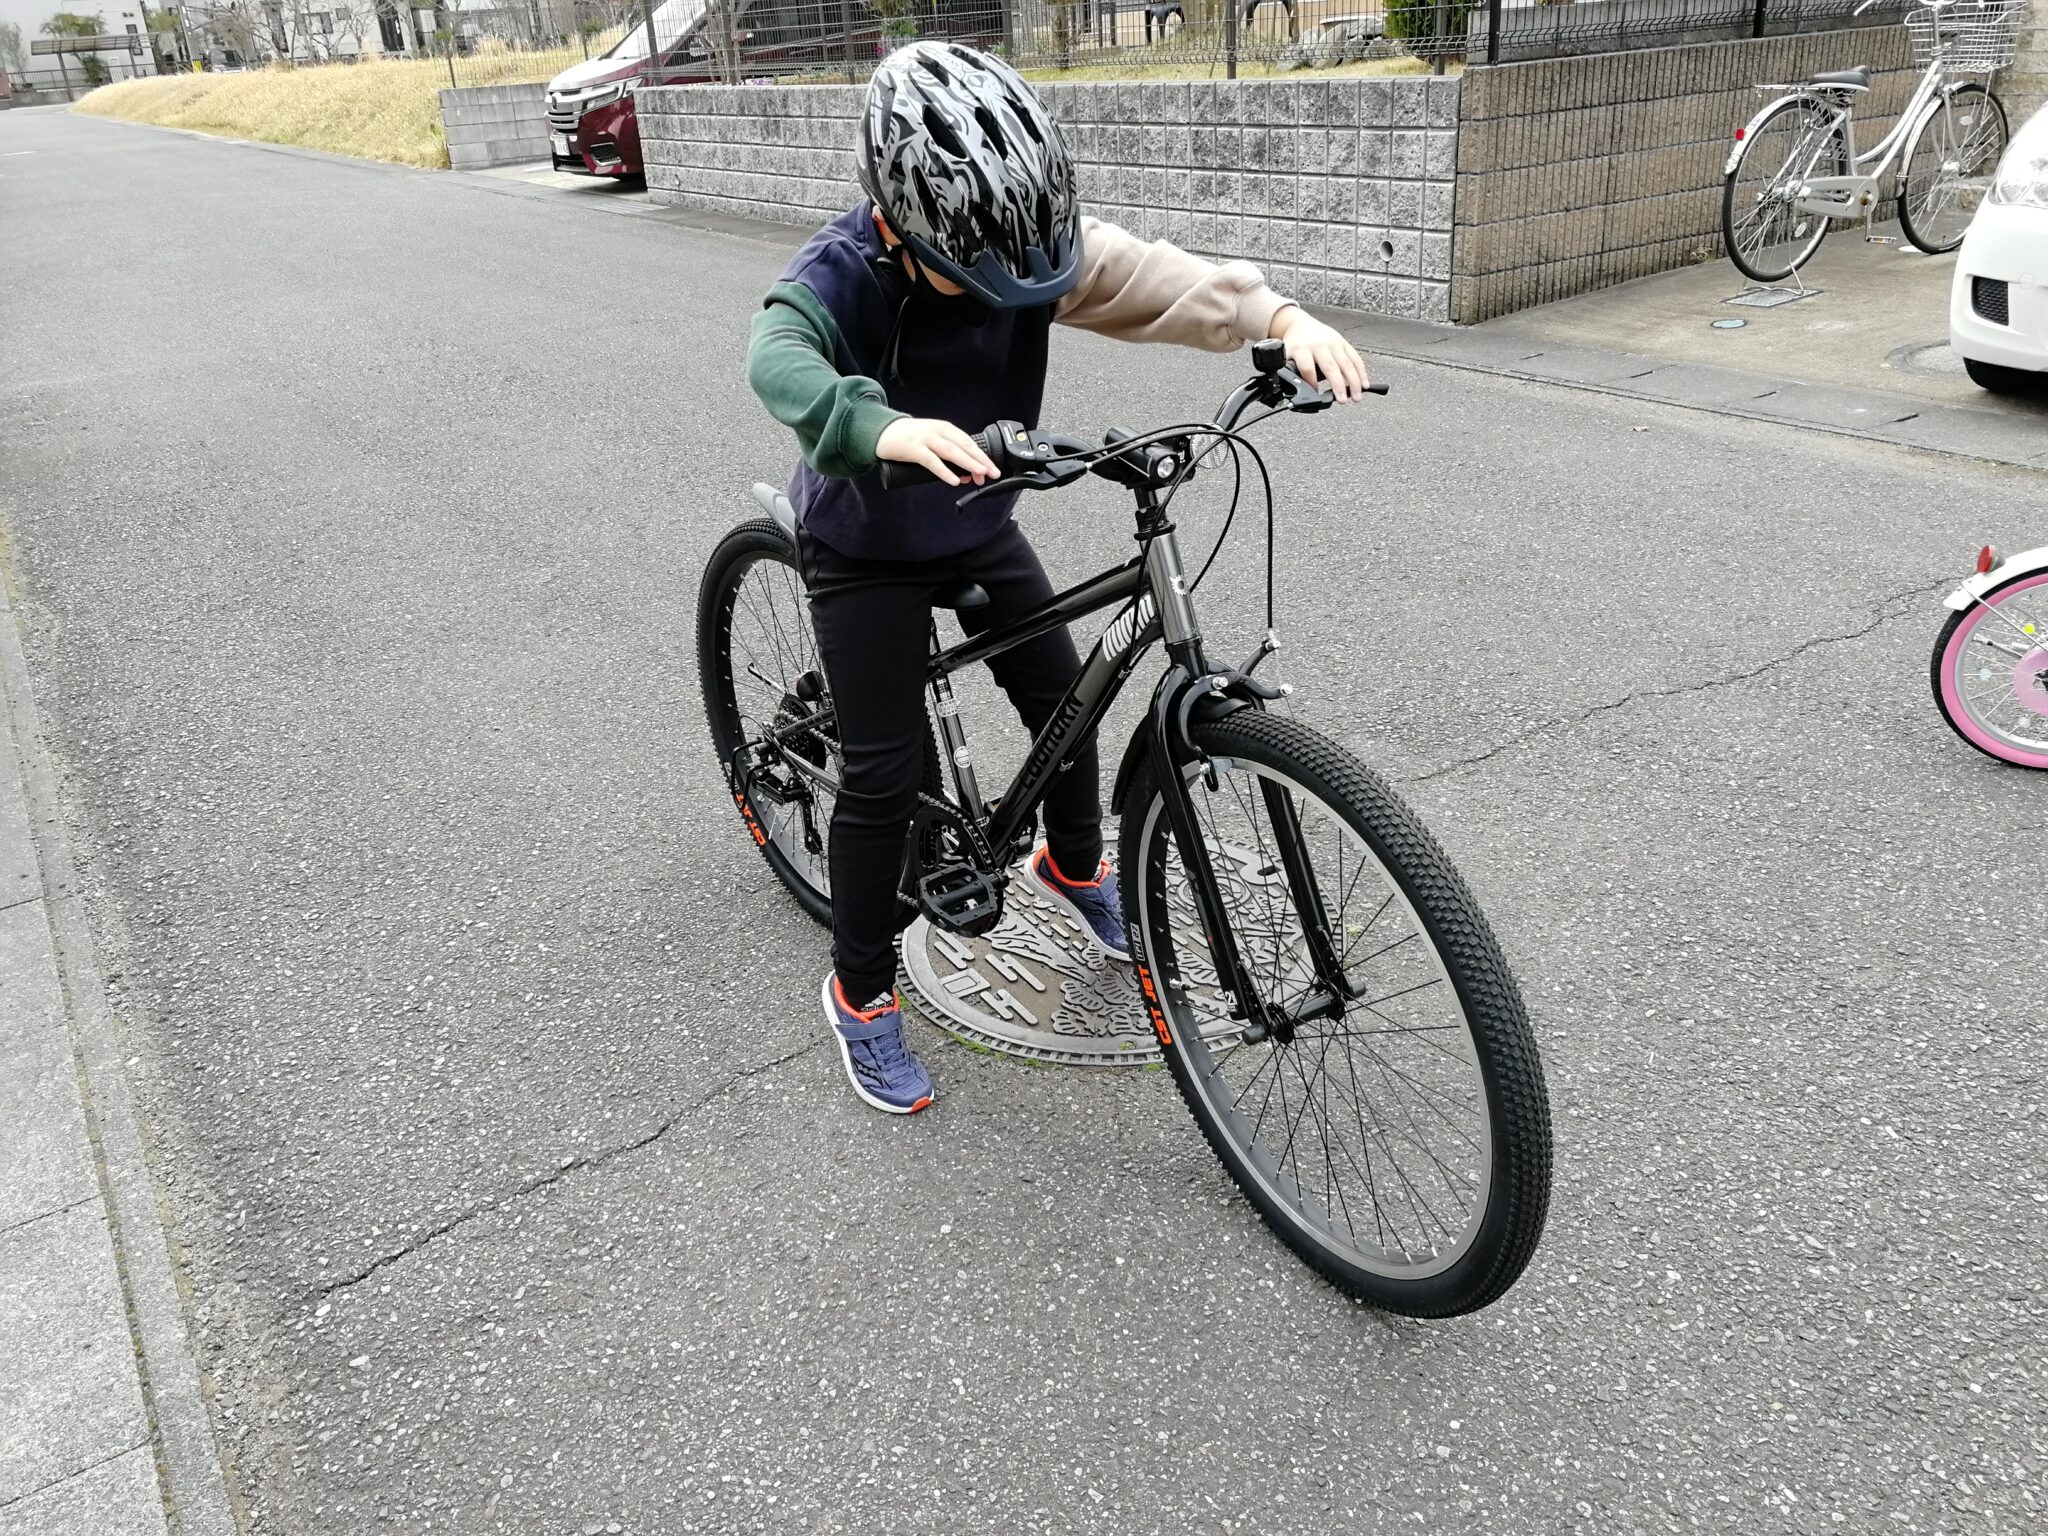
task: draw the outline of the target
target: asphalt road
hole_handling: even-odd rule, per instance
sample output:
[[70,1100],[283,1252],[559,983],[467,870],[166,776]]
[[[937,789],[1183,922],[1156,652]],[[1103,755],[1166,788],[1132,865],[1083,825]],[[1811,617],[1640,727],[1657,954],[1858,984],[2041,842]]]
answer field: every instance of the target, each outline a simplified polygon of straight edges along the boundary
[[[945,1097],[909,1123],[874,1116],[846,1091],[814,1011],[826,943],[775,890],[718,788],[698,709],[691,620],[702,558],[790,452],[741,379],[745,319],[788,246],[499,183],[322,160],[35,112],[0,113],[1,518],[96,917],[250,1530],[280,1532],[2015,1532],[2048,1526],[2043,1012],[2034,888],[2047,824],[2042,781],[1973,755],[1937,719],[1925,678],[1942,592],[1979,542],[2040,543],[2041,478],[1544,386],[1396,362],[1385,403],[1276,428],[1284,666],[1311,717],[1402,782],[1480,891],[1532,1001],[1558,1122],[1557,1196],[1538,1263],[1484,1315],[1427,1325],[1360,1311],[1298,1268],[1233,1195],[1163,1075],[1032,1070],[925,1040]],[[1048,421],[1081,429],[1176,420],[1220,398],[1242,361],[1132,350],[1062,335]],[[1129,533],[1107,491],[1030,512],[1058,573],[1120,559]],[[1255,637],[1256,522],[1205,590],[1210,631]]]

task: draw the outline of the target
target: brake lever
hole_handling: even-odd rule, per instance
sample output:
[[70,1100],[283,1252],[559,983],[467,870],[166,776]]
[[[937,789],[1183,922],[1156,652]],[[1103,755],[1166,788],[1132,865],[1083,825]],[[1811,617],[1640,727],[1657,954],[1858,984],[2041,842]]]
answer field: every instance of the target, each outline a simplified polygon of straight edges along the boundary
[[1003,492],[1056,489],[1069,484],[1087,474],[1087,464],[1071,460],[1058,460],[1032,469],[997,478],[972,489],[957,499],[956,505],[963,508],[982,498]]

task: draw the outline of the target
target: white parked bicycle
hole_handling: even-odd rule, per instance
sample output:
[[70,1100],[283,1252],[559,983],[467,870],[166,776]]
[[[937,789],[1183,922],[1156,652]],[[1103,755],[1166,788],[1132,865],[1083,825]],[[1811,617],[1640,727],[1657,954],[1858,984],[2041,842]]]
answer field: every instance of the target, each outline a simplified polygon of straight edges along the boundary
[[2027,0],[1932,0],[1905,17],[1915,62],[1925,69],[1893,128],[1867,154],[1856,153],[1853,106],[1872,83],[1870,67],[1821,73],[1800,84],[1759,85],[1758,90],[1782,92],[1740,130],[1726,164],[1722,213],[1723,242],[1734,265],[1755,283],[1774,283],[1789,277],[1813,256],[1834,221],[1867,216],[1880,202],[1880,184],[1902,160],[1898,194],[1900,228],[1908,243],[1930,255],[1957,248],[2006,148],[2008,128],[2004,107],[1983,81],[1962,76],[1989,76],[2012,62]]

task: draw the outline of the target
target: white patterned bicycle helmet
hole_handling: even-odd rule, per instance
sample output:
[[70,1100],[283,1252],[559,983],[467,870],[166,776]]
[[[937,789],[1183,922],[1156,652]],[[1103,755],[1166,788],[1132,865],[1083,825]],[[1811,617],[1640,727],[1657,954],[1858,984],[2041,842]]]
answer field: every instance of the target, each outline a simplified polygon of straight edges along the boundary
[[1081,254],[1079,207],[1072,164],[1057,127],[1031,88],[1008,65],[976,49],[950,42],[920,41],[895,51],[880,64],[871,81],[860,126],[856,165],[863,190],[919,263],[995,309],[1051,304],[1071,290],[1078,279]]

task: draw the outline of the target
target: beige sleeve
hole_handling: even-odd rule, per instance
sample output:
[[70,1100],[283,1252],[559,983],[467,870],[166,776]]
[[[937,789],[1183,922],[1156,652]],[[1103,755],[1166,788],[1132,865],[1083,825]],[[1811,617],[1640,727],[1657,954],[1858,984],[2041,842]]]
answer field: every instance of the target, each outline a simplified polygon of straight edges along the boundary
[[1162,241],[1144,243],[1119,226],[1092,218],[1082,219],[1083,255],[1079,283],[1058,305],[1056,320],[1121,340],[1180,344],[1221,352],[1267,336],[1274,316],[1291,302],[1269,289],[1260,270],[1244,260],[1217,265]]

